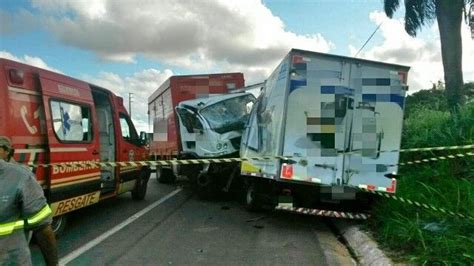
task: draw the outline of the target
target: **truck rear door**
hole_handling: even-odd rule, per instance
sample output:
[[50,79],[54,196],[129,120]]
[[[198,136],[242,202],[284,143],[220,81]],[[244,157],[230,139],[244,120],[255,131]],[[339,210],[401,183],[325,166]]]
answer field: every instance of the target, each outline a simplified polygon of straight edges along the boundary
[[395,193],[396,185],[396,180],[390,178],[392,173],[398,173],[398,166],[390,166],[398,164],[402,130],[404,102],[406,90],[406,78],[408,69],[394,66],[371,63],[365,63],[358,66],[358,70],[354,72],[358,84],[353,84],[356,91],[353,113],[352,129],[350,133],[350,148],[348,153],[344,154],[344,184]]
[[[40,80],[45,112],[49,154],[51,163],[72,162],[81,162],[85,163],[99,161],[98,137],[96,127],[94,106],[90,87],[85,83],[51,73],[40,75]],[[100,192],[100,168],[96,166],[84,165],[54,165],[49,168],[50,176],[51,197],[53,214],[58,215],[95,203],[99,200]]]
[[366,187],[383,191],[394,192],[396,181],[386,177],[390,173],[397,172],[397,168],[389,165],[397,164],[400,145],[407,68],[372,62],[355,62],[350,59],[307,54],[301,55],[296,54],[292,57],[285,129],[285,137],[283,155],[292,156],[295,163],[282,165],[280,177],[289,180],[340,186],[345,185]]

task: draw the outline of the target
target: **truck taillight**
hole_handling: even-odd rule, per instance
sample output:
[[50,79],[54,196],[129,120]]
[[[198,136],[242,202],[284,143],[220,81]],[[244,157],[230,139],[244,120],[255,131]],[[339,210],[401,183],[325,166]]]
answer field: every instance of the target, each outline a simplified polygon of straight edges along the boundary
[[291,179],[293,176],[293,166],[290,164],[283,163],[282,166],[282,175],[281,173],[282,178]]
[[402,85],[406,85],[407,83],[407,73],[405,72],[400,72],[402,71],[398,72],[399,78],[400,76],[400,81]]
[[10,69],[9,72],[9,77],[11,82],[15,84],[22,85],[24,80],[24,73],[22,70],[16,69]]
[[397,181],[396,179],[392,179],[391,186],[392,187],[388,187],[387,186],[386,191],[391,193],[395,193],[396,189]]

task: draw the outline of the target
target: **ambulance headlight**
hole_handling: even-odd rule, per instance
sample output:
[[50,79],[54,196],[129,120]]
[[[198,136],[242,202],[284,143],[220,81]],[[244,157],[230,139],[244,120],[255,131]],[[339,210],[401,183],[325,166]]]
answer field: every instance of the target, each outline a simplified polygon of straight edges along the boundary
[[224,143],[223,146],[224,149],[227,149],[228,148],[228,144],[226,143]]
[[220,143],[219,142],[216,146],[217,150],[221,150],[222,148],[222,144]]

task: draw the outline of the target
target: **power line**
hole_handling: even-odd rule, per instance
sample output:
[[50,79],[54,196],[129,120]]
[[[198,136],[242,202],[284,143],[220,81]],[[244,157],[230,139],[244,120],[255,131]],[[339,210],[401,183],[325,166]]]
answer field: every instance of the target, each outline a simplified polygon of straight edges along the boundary
[[381,26],[384,23],[382,22],[381,22],[374,31],[369,37],[363,45],[355,55],[354,57],[358,57],[357,56],[365,46],[371,39]]

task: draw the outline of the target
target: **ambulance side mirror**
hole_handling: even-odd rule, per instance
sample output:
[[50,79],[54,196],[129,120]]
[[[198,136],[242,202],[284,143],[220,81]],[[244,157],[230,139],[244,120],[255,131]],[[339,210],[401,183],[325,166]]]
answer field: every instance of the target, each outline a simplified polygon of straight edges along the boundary
[[139,140],[141,141],[139,141],[141,145],[146,145],[148,142],[148,134],[146,132],[142,131],[140,133],[140,138]]

